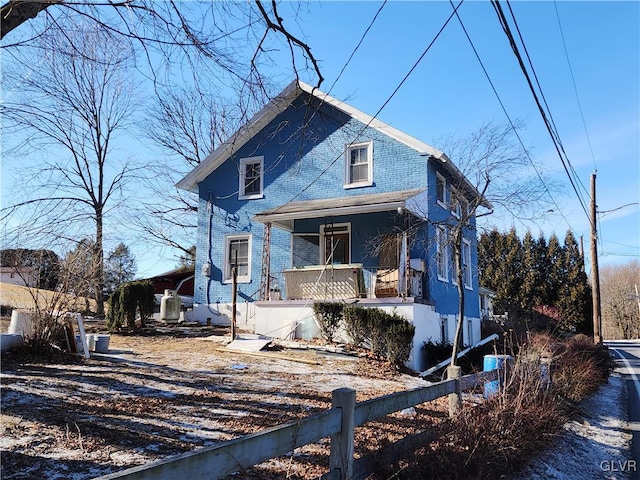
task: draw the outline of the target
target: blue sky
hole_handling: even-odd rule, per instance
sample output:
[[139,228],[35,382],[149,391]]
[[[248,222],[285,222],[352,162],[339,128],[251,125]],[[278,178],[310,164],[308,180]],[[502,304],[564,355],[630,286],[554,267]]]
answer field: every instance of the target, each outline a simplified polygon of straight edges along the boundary
[[[580,191],[588,205],[589,175],[597,168],[598,206],[602,212],[633,204],[599,217],[600,236],[599,253],[601,266],[640,258],[640,63],[640,2],[511,1],[511,5],[567,155],[576,172]],[[301,4],[285,1],[278,6],[287,26],[309,44],[326,79],[320,89],[374,116],[430,44],[453,10],[450,2],[396,1],[383,1],[324,2],[312,1]],[[488,121],[507,122],[503,111],[457,19],[453,18],[377,118],[437,148],[439,138],[465,135]],[[527,123],[522,138],[538,168],[564,183],[564,194],[555,195],[554,213],[534,224],[514,223],[521,235],[529,227],[534,235],[556,233],[562,241],[568,228],[584,239],[588,258],[589,222],[570,186],[523,75],[490,2],[466,0],[459,9],[460,16],[510,117]],[[151,250],[142,242],[131,246],[138,262],[138,275],[144,277],[170,270],[177,263],[174,252]],[[277,67],[272,68],[274,80],[284,88],[292,79],[288,49],[273,52]],[[135,145],[129,139],[117,148],[151,158],[158,154],[145,144]],[[3,190],[13,180],[3,161]],[[370,29],[348,66],[344,66],[369,25]],[[316,83],[310,70],[301,71],[301,78],[308,83]],[[499,228],[510,229],[512,220],[501,221]],[[576,89],[584,117],[584,124],[576,95]],[[379,9],[377,20],[370,25]]]
[[[510,3],[567,155],[577,174],[577,185],[588,207],[590,174],[597,169],[597,208],[603,212],[628,204],[636,204],[599,216],[600,241],[599,252],[600,264],[621,263],[640,256],[640,132],[640,2],[525,2],[518,1]],[[332,84],[383,2],[312,2],[299,16],[299,26],[320,63],[325,80],[320,88],[370,114],[375,114],[433,39],[452,11],[450,2],[388,2],[382,9],[362,44],[338,81]],[[437,139],[450,135],[463,136],[488,121],[505,122],[506,117],[458,21],[454,17],[407,80],[379,115],[381,120],[437,147]],[[533,224],[514,223],[521,235],[529,227],[535,237],[541,231],[548,236],[554,231],[562,240],[568,228],[584,238],[587,257],[590,231],[589,222],[572,189],[522,73],[490,2],[464,2],[458,12],[510,117],[523,120],[527,125],[522,137],[537,167],[563,182],[564,193],[555,195],[554,213]],[[499,228],[510,228],[511,221],[500,221]]]

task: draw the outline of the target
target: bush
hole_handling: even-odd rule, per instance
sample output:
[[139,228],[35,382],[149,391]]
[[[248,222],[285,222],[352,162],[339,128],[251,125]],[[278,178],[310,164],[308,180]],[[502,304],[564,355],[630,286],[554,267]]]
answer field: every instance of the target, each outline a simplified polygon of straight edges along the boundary
[[429,340],[422,345],[422,352],[425,358],[425,363],[428,365],[435,365],[447,359],[451,358],[453,346],[450,342],[446,342],[441,340],[436,342]]
[[317,302],[313,304],[313,309],[319,324],[322,338],[329,342],[333,342],[334,336],[338,329],[343,316],[343,304],[334,302]]
[[365,347],[369,339],[369,329],[368,325],[369,321],[368,309],[358,306],[350,305],[348,306],[344,306],[343,312],[344,324],[346,333],[352,341],[353,345],[359,348]]
[[[605,347],[593,344],[590,338],[580,335],[564,340],[540,334],[529,337],[529,342],[523,346],[513,368],[509,370],[505,387],[496,395],[478,405],[467,403],[455,418],[445,420],[434,427],[432,442],[420,449],[410,461],[410,465],[397,472],[394,478],[423,480],[444,478],[453,479],[494,479],[513,473],[533,456],[542,452],[549,446],[549,439],[554,437],[570,417],[574,403],[583,400],[597,389],[606,380],[611,368],[611,359]],[[551,387],[541,378],[539,363],[540,357],[553,357],[553,382]]]
[[387,340],[387,349],[386,356],[394,365],[401,366],[408,360],[411,352],[412,344],[415,331],[415,326],[399,315],[393,314],[390,318],[390,324],[386,334]]
[[154,307],[154,290],[151,282],[145,281],[138,281],[122,284],[116,289],[109,300],[109,308],[107,316],[107,325],[111,331],[115,331],[121,328],[126,324],[132,330],[136,328],[136,313],[140,314],[141,325],[144,326],[146,319],[152,316]]
[[390,327],[391,322],[388,314],[383,310],[376,308],[372,308],[368,313],[368,328],[369,344],[371,352],[378,357],[385,358],[387,353],[388,332]]
[[411,352],[412,344],[415,331],[415,326],[410,323],[403,317],[395,313],[390,314],[379,308],[363,308],[363,307],[332,302],[317,302],[313,307],[320,326],[321,334],[324,339],[331,342],[342,320],[346,332],[355,346],[361,348],[367,348],[376,356],[387,359],[397,366],[402,366],[408,359]]

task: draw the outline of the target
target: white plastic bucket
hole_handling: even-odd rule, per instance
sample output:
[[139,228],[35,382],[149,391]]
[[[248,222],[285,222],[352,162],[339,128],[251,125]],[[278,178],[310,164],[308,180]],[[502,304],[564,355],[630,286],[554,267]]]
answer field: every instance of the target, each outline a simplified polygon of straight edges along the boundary
[[12,312],[10,324],[8,329],[8,333],[21,335],[24,337],[32,337],[34,333],[33,319],[32,314],[29,310],[19,309],[14,309]]
[[100,353],[108,353],[109,349],[110,335],[103,335],[97,334],[99,335],[94,335],[95,343],[95,352]]

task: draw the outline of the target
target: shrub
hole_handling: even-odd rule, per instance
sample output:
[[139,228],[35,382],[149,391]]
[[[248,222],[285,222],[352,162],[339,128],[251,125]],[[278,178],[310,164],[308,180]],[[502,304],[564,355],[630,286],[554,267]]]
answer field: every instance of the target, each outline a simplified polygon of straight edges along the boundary
[[379,357],[385,358],[387,353],[387,348],[388,332],[390,325],[389,315],[383,310],[376,308],[372,308],[368,313],[369,346],[373,354]]
[[411,352],[412,344],[415,331],[415,326],[411,324],[404,318],[397,314],[390,315],[390,324],[386,333],[387,357],[394,365],[401,366],[408,360]]
[[109,308],[107,316],[107,325],[111,331],[115,331],[121,328],[126,324],[130,329],[136,329],[136,313],[140,314],[141,325],[144,326],[145,320],[153,314],[154,304],[154,292],[152,283],[144,280],[122,284],[116,289],[109,300]]
[[[572,406],[594,392],[610,372],[611,360],[605,347],[593,344],[590,338],[579,335],[563,340],[543,334],[535,334],[521,348],[514,366],[508,371],[505,386],[498,394],[478,405],[466,404],[455,418],[445,420],[434,427],[432,442],[419,450],[409,464],[395,476],[399,479],[492,479],[513,473],[531,457],[548,448],[549,440],[557,434],[572,413]],[[553,357],[553,382],[551,388],[541,376],[539,361],[541,357]]]
[[319,324],[322,338],[329,342],[333,342],[333,339],[343,317],[343,304],[335,302],[317,302],[313,304],[313,309]]
[[422,352],[425,358],[426,365],[435,365],[447,359],[451,359],[452,350],[453,346],[450,342],[446,342],[441,340],[436,342],[429,340],[422,345]]
[[369,309],[352,305],[344,306],[343,313],[345,330],[352,342],[357,347],[364,347],[369,339],[369,314],[368,316]]

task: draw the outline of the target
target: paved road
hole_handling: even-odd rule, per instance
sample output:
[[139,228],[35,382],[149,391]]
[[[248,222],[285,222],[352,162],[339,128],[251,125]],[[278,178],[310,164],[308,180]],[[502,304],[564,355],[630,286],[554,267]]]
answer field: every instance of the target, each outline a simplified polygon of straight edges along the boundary
[[629,425],[633,435],[632,446],[632,459],[635,463],[628,464],[621,466],[611,466],[616,467],[620,470],[626,469],[632,473],[630,477],[634,480],[640,480],[640,340],[634,341],[609,341],[605,342],[612,353],[617,365],[617,369],[625,380],[628,394],[628,403]]

